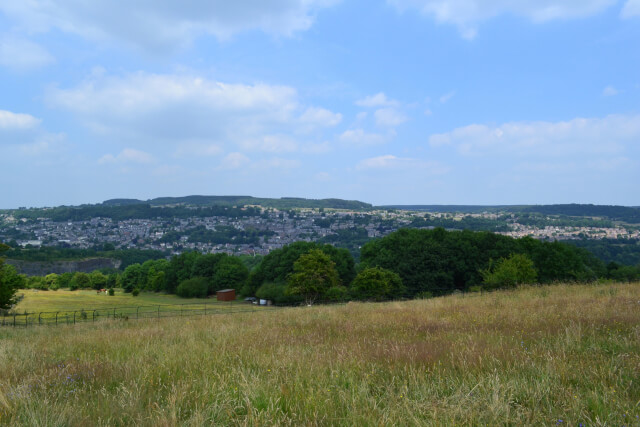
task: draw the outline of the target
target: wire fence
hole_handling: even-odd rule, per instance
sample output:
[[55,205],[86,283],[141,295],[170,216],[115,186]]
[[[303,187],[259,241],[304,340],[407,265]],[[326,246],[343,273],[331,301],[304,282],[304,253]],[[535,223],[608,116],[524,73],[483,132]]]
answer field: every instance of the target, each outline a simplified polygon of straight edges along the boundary
[[0,317],[0,326],[21,327],[44,325],[64,325],[96,322],[109,319],[134,320],[145,319],[159,319],[164,318],[253,312],[273,310],[277,307],[253,304],[237,301],[229,302],[211,302],[180,304],[146,305],[65,310],[38,312],[4,312]]
[[[252,303],[239,300],[225,302],[211,302],[176,304],[163,304],[111,307],[88,308],[52,311],[18,313],[14,311],[0,311],[0,326],[17,327],[25,327],[43,325],[65,325],[96,322],[109,319],[131,320],[210,315],[255,312],[262,312],[281,308],[306,306],[304,302],[298,301],[275,305],[268,305]],[[416,299],[436,297],[451,294],[458,294],[463,297],[469,293],[480,295],[484,292],[471,292],[467,290],[453,290],[449,288],[435,288],[425,295],[417,295]],[[365,302],[394,302],[407,301],[407,299],[394,299],[354,300],[345,299],[341,300],[316,300],[312,305],[337,305],[346,304],[350,301]]]

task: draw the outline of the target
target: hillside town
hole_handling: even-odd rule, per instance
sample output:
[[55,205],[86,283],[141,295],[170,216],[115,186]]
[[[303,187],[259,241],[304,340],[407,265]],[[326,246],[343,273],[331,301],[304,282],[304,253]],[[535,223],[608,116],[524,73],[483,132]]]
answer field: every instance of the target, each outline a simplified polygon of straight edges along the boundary
[[448,229],[466,229],[475,221],[484,221],[473,229],[484,229],[517,238],[527,236],[544,240],[596,239],[611,238],[640,239],[639,227],[614,224],[608,227],[543,225],[539,226],[520,224],[516,215],[502,215],[492,212],[468,214],[376,209],[364,211],[310,209],[281,210],[270,208],[261,208],[257,216],[236,217],[220,216],[171,219],[164,218],[115,220],[99,217],[81,221],[53,221],[45,217],[34,219],[17,218],[7,213],[0,214],[0,240],[24,247],[57,246],[79,248],[101,247],[151,249],[174,254],[189,250],[196,250],[207,253],[266,254],[273,250],[295,241],[321,241],[337,244],[355,239],[359,241],[384,236],[402,227],[427,228],[444,225]]

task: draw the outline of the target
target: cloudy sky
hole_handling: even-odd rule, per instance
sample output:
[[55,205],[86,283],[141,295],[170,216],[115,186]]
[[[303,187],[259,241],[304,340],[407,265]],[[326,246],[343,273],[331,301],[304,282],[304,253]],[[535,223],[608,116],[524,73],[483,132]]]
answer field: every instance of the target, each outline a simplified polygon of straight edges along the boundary
[[146,198],[196,194],[355,199],[377,204],[489,204],[584,203],[640,205],[640,0],[187,0],[108,0],[0,0],[0,165],[2,172],[0,208],[90,203],[118,197]]

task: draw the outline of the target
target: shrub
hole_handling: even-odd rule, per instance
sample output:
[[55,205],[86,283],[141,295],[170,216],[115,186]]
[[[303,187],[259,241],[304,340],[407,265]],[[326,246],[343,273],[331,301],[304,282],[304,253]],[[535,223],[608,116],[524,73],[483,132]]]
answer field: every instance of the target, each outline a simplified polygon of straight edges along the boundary
[[276,301],[285,295],[286,285],[282,284],[272,283],[266,283],[260,286],[256,292],[256,297],[262,299],[270,300],[275,302]]
[[109,288],[108,293],[109,296],[114,296],[115,292],[114,288]]
[[329,288],[326,293],[324,297],[327,301],[346,301],[348,298],[348,291],[346,287],[342,286],[334,286]]
[[363,269],[353,281],[351,287],[351,292],[355,298],[365,300],[374,300],[381,301],[387,299],[397,298],[402,296],[405,290],[400,277],[397,273],[378,267]]
[[208,293],[208,282],[206,278],[200,277],[196,277],[191,279],[186,280],[180,283],[176,290],[176,294],[181,297],[186,298],[206,298]]
[[429,291],[424,291],[419,293],[414,297],[417,299],[429,299],[434,297],[433,293]]
[[89,288],[91,283],[90,276],[86,273],[80,272],[76,272],[70,282],[70,290],[72,291],[83,288]]
[[492,261],[487,269],[480,272],[483,278],[484,285],[487,289],[506,288],[512,288],[522,284],[530,284],[535,282],[537,277],[537,273],[534,267],[533,261],[523,254],[513,254],[508,258],[502,258],[493,265]]
[[138,288],[134,288],[132,292],[132,296],[137,297],[139,295],[140,291]]

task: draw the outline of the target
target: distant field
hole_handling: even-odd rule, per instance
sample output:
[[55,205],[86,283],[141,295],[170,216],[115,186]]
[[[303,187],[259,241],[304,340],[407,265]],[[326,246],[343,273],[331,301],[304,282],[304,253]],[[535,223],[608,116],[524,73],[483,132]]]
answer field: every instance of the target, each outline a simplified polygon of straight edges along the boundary
[[480,295],[458,295],[419,301],[374,304],[354,303],[333,307],[318,306],[226,315],[132,321],[116,320],[56,327],[0,328],[0,425],[68,425],[73,426],[156,425],[498,425],[631,426],[640,424],[640,284],[532,287]]
[[[24,299],[17,305],[16,311],[21,312],[25,311],[32,312],[65,310],[69,311],[74,310],[145,305],[202,303],[204,299],[190,299],[180,298],[175,295],[142,292],[136,298],[130,293],[125,293],[117,289],[114,295],[97,294],[96,290],[84,290],[70,291],[66,290],[48,291],[36,291],[27,289],[19,292],[24,295]],[[217,303],[215,297],[205,300],[209,303],[213,304]]]
[[271,309],[271,307],[257,307],[239,300],[231,302],[218,302],[215,297],[206,299],[186,299],[171,295],[152,293],[141,293],[135,297],[130,293],[125,293],[118,291],[112,296],[98,293],[94,290],[70,291],[66,290],[50,291],[44,291],[22,290],[23,298],[16,307],[16,316],[4,314],[0,317],[0,327],[8,325],[24,326],[72,324],[87,322],[94,322],[116,317],[130,319],[155,318],[211,314],[229,311],[242,311]]

